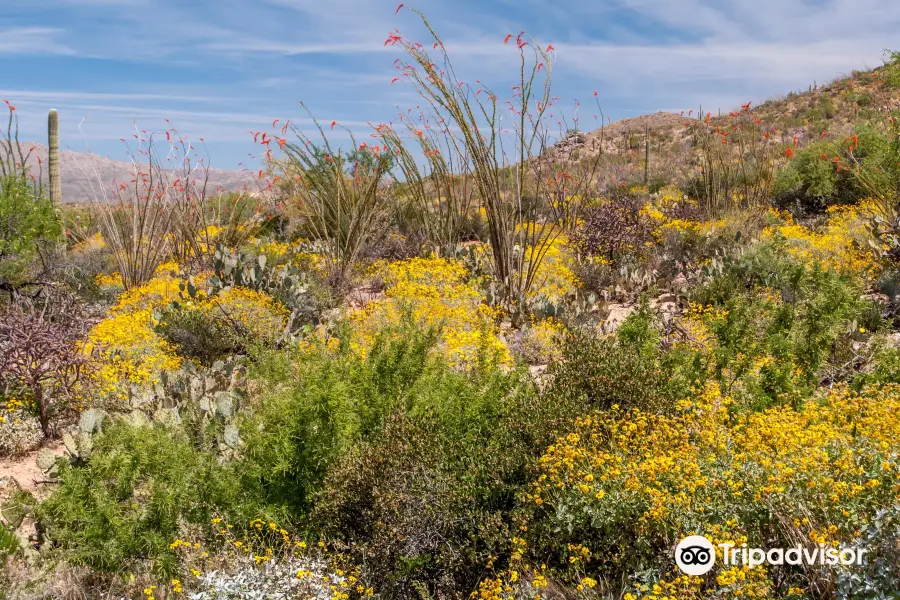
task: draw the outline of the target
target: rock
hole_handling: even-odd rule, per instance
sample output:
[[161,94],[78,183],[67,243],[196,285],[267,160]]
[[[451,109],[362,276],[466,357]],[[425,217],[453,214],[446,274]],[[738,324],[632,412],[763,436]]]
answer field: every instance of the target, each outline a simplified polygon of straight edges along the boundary
[[680,308],[678,297],[672,293],[666,293],[661,295],[653,301],[651,302],[651,306],[660,314],[664,322],[670,321],[673,316],[679,312]]
[[890,299],[888,295],[881,293],[875,293],[864,294],[861,298],[878,304],[886,305],[890,303]]
[[900,332],[897,332],[886,335],[888,345],[889,345],[895,348],[900,348]]
[[638,305],[628,305],[612,303],[607,305],[608,313],[604,322],[600,324],[601,330],[605,333],[611,333],[617,330],[623,321],[638,310]]
[[545,374],[548,366],[547,364],[541,364],[539,365],[533,365],[529,367],[529,372],[533,377],[537,378]]
[[547,364],[541,364],[537,365],[533,365],[529,366],[529,372],[532,378],[536,383],[539,389],[543,389],[548,382],[547,370],[548,366]]

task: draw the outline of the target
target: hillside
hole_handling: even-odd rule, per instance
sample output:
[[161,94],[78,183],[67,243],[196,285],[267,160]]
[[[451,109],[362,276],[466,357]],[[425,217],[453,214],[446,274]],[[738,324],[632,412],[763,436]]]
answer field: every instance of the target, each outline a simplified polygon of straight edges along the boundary
[[[855,72],[825,85],[810,85],[806,91],[789,93],[749,108],[735,107],[730,111],[710,115],[710,128],[726,130],[734,124],[733,115],[739,115],[771,133],[775,141],[785,145],[803,145],[826,137],[835,138],[851,134],[854,125],[864,121],[876,120],[886,111],[900,107],[900,86],[898,82],[898,68],[895,64],[864,72]],[[684,184],[685,166],[696,162],[694,138],[696,127],[706,115],[698,108],[680,114],[661,112],[616,121],[589,132],[573,132],[554,145],[554,152],[561,157],[566,156],[577,161],[590,161],[600,153],[607,155],[600,164],[607,167],[609,177],[615,177],[630,168],[639,168],[642,176],[646,138],[650,140],[650,179],[661,179],[667,183]]]

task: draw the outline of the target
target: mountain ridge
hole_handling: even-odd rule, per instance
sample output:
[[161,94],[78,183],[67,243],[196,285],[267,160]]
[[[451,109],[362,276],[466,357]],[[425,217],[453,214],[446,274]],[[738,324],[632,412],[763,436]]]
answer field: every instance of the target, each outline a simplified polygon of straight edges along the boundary
[[[133,176],[133,162],[113,159],[88,152],[80,152],[68,149],[60,149],[60,166],[63,203],[67,205],[82,204],[101,200],[103,195],[111,192],[113,181],[129,181]],[[210,167],[208,185],[210,190],[236,191],[255,188],[258,182],[255,176],[247,170],[229,170]],[[48,157],[46,145],[39,142],[19,142],[24,154],[32,150],[26,163],[36,177],[40,174],[43,181],[47,182],[47,169]]]

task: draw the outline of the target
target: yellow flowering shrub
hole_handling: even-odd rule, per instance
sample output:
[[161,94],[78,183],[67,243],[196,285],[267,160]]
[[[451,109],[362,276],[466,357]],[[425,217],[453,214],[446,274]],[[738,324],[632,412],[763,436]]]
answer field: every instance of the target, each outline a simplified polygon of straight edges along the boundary
[[124,289],[124,283],[121,273],[117,271],[109,274],[101,273],[96,276],[95,279],[96,284],[101,288],[113,290],[118,289]]
[[531,364],[547,363],[561,359],[561,342],[565,333],[565,326],[560,322],[552,318],[547,318],[533,323],[522,331],[521,347],[520,352]]
[[[160,308],[179,298],[181,293],[180,287],[186,282],[178,277],[179,265],[174,262],[166,262],[157,267],[155,271],[156,276],[148,282],[123,292],[118,298],[116,304],[112,307],[111,312],[118,313],[133,310]],[[194,279],[197,286],[206,278],[198,277]]]
[[106,243],[101,233],[96,233],[91,236],[85,238],[72,246],[71,251],[75,253],[81,253],[89,251],[99,250],[106,247]]
[[285,242],[281,242],[276,240],[260,243],[259,249],[260,253],[264,254],[270,257],[278,257],[286,254],[292,249],[291,245]]
[[198,233],[198,240],[212,240],[216,238],[221,232],[221,228],[213,224],[207,226],[204,230]]
[[198,288],[193,298],[187,297],[181,288],[188,283],[179,277],[180,267],[176,262],[166,262],[156,268],[156,277],[141,285],[122,292],[110,309],[106,318],[93,327],[85,344],[84,352],[94,355],[92,376],[101,393],[124,398],[129,387],[139,387],[157,382],[161,372],[179,369],[183,359],[177,353],[176,348],[157,333],[156,326],[160,324],[156,314],[177,300],[185,311],[196,311],[202,315],[221,320],[241,330],[241,334],[249,338],[273,341],[283,332],[289,313],[282,305],[264,293],[244,288],[231,288],[211,297],[201,286],[207,277],[202,274],[192,279]]
[[527,294],[529,300],[546,299],[554,303],[560,303],[569,295],[581,286],[581,282],[572,269],[573,258],[567,246],[568,241],[565,235],[559,235],[548,247],[541,249],[529,247],[526,253],[526,258],[528,262],[535,259],[538,251],[545,252],[542,259],[534,274],[534,280]]
[[115,305],[109,311],[107,317],[94,326],[88,336],[84,348],[86,354],[93,355],[91,377],[102,394],[124,398],[130,386],[140,386],[156,383],[161,372],[179,368],[182,360],[176,354],[174,348],[154,331],[155,320],[153,316],[154,309],[160,308],[179,297],[181,280],[173,276],[173,271],[177,274],[177,265],[166,263],[157,268],[157,277],[140,286],[132,288],[120,294]]
[[441,330],[440,348],[450,363],[460,368],[473,365],[481,353],[486,352],[490,360],[509,365],[511,360],[508,348],[498,337],[497,311],[484,303],[484,297],[480,290],[466,281],[467,271],[462,264],[446,259],[431,257],[412,259],[390,263],[380,262],[373,267],[372,273],[382,278],[386,286],[384,296],[350,313],[349,318],[352,329],[351,347],[364,355],[375,341],[376,336],[384,327],[399,324],[405,312],[409,311],[414,321],[423,327],[440,326]]
[[872,239],[866,225],[866,219],[877,214],[878,209],[874,201],[868,200],[852,206],[835,205],[827,208],[828,221],[820,230],[816,231],[795,223],[788,213],[780,213],[776,214],[785,224],[769,226],[762,234],[762,239],[770,239],[779,236],[787,240],[789,253],[800,260],[808,262],[818,261],[825,268],[846,275],[872,280],[877,276],[879,267],[872,251],[868,244]]
[[135,310],[127,310],[113,314],[96,325],[91,331],[84,351],[95,355],[92,375],[102,394],[116,394],[123,396],[128,385],[140,386],[157,382],[160,372],[178,369],[182,361],[175,353],[174,348],[153,331],[154,319],[150,308]]
[[[589,548],[604,561],[578,560],[582,572],[602,574],[607,570],[648,568],[663,556],[671,559],[671,544],[689,534],[706,535],[715,545],[728,540],[760,547],[793,547],[799,539],[834,546],[852,542],[878,509],[900,501],[900,386],[869,387],[857,395],[844,386],[834,388],[798,410],[786,406],[748,414],[735,414],[717,384],[709,383],[681,402],[673,415],[651,414],[640,410],[599,412],[576,419],[571,431],[558,437],[539,460],[538,472],[525,499],[533,512],[528,527],[536,541],[549,530],[571,532],[551,542],[556,549],[565,542]],[[777,577],[765,569],[724,568],[721,564],[713,579],[673,582],[661,571],[659,585],[633,589],[631,597],[649,600],[668,598],[680,584],[694,590],[677,598],[772,597]]]
[[676,186],[667,186],[660,190],[657,196],[646,203],[641,213],[649,218],[655,224],[654,237],[660,242],[668,235],[689,234],[695,236],[710,236],[725,228],[727,223],[726,219],[706,220],[694,220],[670,216],[672,212],[681,207],[697,208],[697,201],[686,196]]
[[200,301],[194,309],[202,311],[214,317],[221,317],[238,326],[255,339],[273,340],[282,334],[290,313],[284,306],[263,292],[240,287],[226,289],[226,290],[214,296],[207,297]]

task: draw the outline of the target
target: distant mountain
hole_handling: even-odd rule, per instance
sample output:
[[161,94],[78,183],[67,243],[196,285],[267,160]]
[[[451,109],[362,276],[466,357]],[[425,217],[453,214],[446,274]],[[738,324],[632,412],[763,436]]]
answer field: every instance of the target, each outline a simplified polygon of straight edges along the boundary
[[[113,180],[123,183],[132,179],[132,163],[124,161],[116,160],[93,154],[68,150],[60,150],[60,165],[63,203],[85,203],[97,199],[103,189],[110,194]],[[210,168],[208,188],[211,192],[219,188],[228,191],[236,191],[245,187],[252,191],[256,191],[260,184],[255,176],[247,171],[229,170]],[[21,145],[24,151],[34,146],[35,148],[28,162],[35,174],[43,167],[44,182],[47,176],[47,152],[46,145],[24,142]],[[42,165],[38,165],[38,157],[41,157]]]

